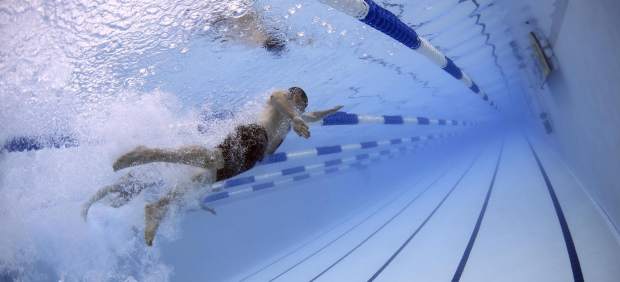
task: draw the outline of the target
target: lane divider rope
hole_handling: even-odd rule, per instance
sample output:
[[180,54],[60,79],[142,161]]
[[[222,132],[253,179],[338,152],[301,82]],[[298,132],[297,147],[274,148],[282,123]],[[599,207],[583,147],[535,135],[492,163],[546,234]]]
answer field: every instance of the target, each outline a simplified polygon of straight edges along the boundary
[[[330,160],[325,162],[303,166],[299,166],[285,169],[275,172],[271,172],[258,175],[245,177],[243,181],[233,182],[232,185],[228,185],[224,182],[215,183],[211,189],[219,189],[214,193],[210,193],[203,197],[202,204],[212,203],[221,200],[239,196],[289,183],[296,182],[319,176],[340,172],[353,168],[361,169],[380,161],[393,158],[408,153],[412,152],[422,146],[402,146],[395,148],[368,153],[359,154],[355,156]],[[239,189],[232,191],[223,191],[219,190],[246,185],[251,185],[250,187]],[[277,178],[276,180],[260,183],[259,182],[271,178]]]
[[371,124],[400,125],[410,124],[425,125],[452,126],[475,126],[480,124],[480,122],[472,121],[462,121],[447,119],[442,119],[423,117],[407,117],[400,115],[383,115],[379,116],[367,115],[362,115],[344,112],[338,112],[323,119],[321,125],[325,126],[338,125],[348,125]]
[[[407,117],[400,115],[384,115],[380,116],[359,114],[343,112],[336,112],[336,113],[323,119],[319,124],[323,126],[343,125],[378,124],[393,125],[397,125],[446,126],[461,126],[466,127],[480,125],[482,122],[474,121],[464,121],[449,119],[426,117]],[[45,149],[60,149],[78,147],[82,145],[94,146],[103,144],[102,140],[80,140],[70,134],[51,134],[47,135],[16,136],[6,140],[0,149],[0,153],[4,152],[11,153],[16,152],[35,151]],[[202,133],[199,123],[178,123],[167,126],[171,129],[178,130],[186,134],[190,134],[196,131]]]
[[369,141],[342,145],[324,146],[303,150],[291,152],[283,152],[275,153],[264,158],[258,165],[263,165],[307,158],[354,151],[369,149],[378,147],[399,145],[406,143],[414,143],[427,140],[439,139],[449,137],[455,136],[455,133],[449,132],[451,133],[441,133],[410,137],[411,138],[398,138],[387,140]]
[[403,22],[395,15],[391,12],[385,9],[371,0],[318,0],[322,3],[353,17],[387,35],[424,56],[456,79],[461,81],[474,93],[478,95],[492,107],[497,109],[496,103],[489,99],[488,95],[480,89],[478,85],[460,68],[455,64],[453,60],[443,54],[428,41],[417,34],[415,30]]
[[[349,163],[350,162],[367,158],[373,154],[362,153],[350,157],[333,159],[316,163],[291,167],[277,171],[273,171],[260,174],[245,176],[241,176],[218,182],[211,185],[211,190],[220,190],[253,183],[258,181],[270,179],[276,177],[285,176],[327,167]],[[408,147],[412,146],[419,147],[425,144],[424,142],[418,142],[411,144],[404,144],[403,147]],[[445,135],[445,137],[451,136],[450,137],[459,135],[461,134],[453,134],[449,135]],[[426,140],[440,140],[440,138],[434,138]],[[398,143],[399,145],[404,143]]]

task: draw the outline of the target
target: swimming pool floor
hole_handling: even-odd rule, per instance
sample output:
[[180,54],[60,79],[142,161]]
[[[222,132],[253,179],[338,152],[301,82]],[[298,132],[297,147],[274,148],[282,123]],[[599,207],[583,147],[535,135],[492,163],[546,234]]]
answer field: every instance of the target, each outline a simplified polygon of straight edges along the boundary
[[538,281],[616,281],[620,274],[617,264],[620,259],[620,245],[615,231],[557,155],[544,140],[537,138],[528,141],[523,135],[514,134],[497,141],[495,145],[486,147],[479,152],[448,163],[422,178],[408,189],[345,221],[308,240],[293,246],[243,274],[235,280],[255,281]]

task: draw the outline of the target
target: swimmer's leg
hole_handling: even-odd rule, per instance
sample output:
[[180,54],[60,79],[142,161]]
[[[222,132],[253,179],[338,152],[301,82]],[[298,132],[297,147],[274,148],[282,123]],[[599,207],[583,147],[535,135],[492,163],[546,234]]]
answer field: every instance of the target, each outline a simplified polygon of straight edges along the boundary
[[223,158],[221,153],[218,149],[210,150],[200,146],[186,146],[175,150],[157,149],[150,149],[140,145],[139,147],[117,159],[113,166],[114,171],[130,167],[155,162],[166,162],[184,164],[204,168],[219,168],[223,166]]
[[81,215],[84,221],[88,220],[87,219],[88,212],[91,206],[96,202],[100,200],[109,194],[109,193],[118,191],[118,185],[110,185],[102,188],[95,193],[87,202],[82,205]]
[[155,185],[152,183],[145,183],[135,177],[132,172],[130,172],[119,179],[119,181],[115,184],[106,186],[97,191],[87,202],[83,204],[81,214],[84,220],[86,221],[89,209],[94,203],[99,201],[107,196],[111,193],[118,193],[118,196],[110,204],[111,207],[117,208],[122,206],[139,194],[143,189]]
[[169,193],[156,202],[149,204],[145,205],[145,230],[144,237],[145,241],[148,246],[152,246],[152,243],[160,223],[166,214],[172,201],[177,199],[187,192],[189,185],[184,185],[182,184],[177,186]]
[[[145,205],[145,229],[144,238],[147,245],[152,247],[152,243],[160,223],[165,216],[169,208],[169,206],[172,202],[177,200],[187,193],[191,188],[195,189],[204,185],[213,183],[213,170],[198,174],[192,177],[192,182],[178,185],[166,195],[156,202]],[[215,210],[209,208],[205,208],[212,213],[216,215]]]

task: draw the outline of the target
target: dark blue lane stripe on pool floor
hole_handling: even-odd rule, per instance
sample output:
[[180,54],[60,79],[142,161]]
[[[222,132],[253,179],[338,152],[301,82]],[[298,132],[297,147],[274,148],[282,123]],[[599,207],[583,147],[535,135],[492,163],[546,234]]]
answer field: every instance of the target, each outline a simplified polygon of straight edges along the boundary
[[[342,225],[351,220],[355,218],[355,213],[342,221],[334,225],[327,230],[321,233],[317,236],[307,241],[301,245],[275,260],[259,269],[249,274],[240,280],[238,281],[245,281],[255,275],[270,267],[302,249],[313,242],[321,238],[325,235],[333,231]],[[383,209],[395,201],[408,192],[409,191],[403,191],[403,192],[389,200],[374,211],[367,217],[369,218]],[[363,222],[366,218],[361,221]]]
[[403,207],[395,214],[377,229],[344,255],[337,260],[328,267],[309,281],[314,281],[332,268],[361,246],[391,222],[406,210],[416,201],[429,190],[440,180],[446,175],[449,170],[445,170],[442,174],[426,187],[423,191],[418,194],[412,199]]
[[[249,274],[240,280],[240,282],[245,281],[257,274],[272,266],[286,258],[295,253],[329,233],[336,229],[350,220],[354,219],[354,215],[349,217],[342,221],[336,224],[332,227],[325,231],[321,233],[317,236],[306,242],[294,249],[289,252],[257,270]],[[374,214],[390,203],[398,199],[398,196],[393,199],[389,200],[387,204],[385,204],[372,213]]]
[[400,253],[419,232],[439,209],[460,183],[462,180],[468,173],[477,161],[481,154],[480,152],[465,171],[442,199],[433,210],[419,226],[392,255],[373,275],[368,281],[374,281],[387,267]]
[[468,243],[464,253],[461,259],[457,269],[452,279],[453,282],[459,281],[463,272],[476,239],[483,219],[487,208],[490,197],[492,192],[503,153],[504,143],[502,142],[500,151],[490,185],[487,192],[484,202],[473,231],[471,235]]
[[[268,281],[273,281],[277,279],[290,271],[301,264],[322,251],[340,239],[365,222],[397,200],[403,196],[409,191],[405,190],[402,194],[388,202],[353,226],[329,242],[319,249],[305,257],[301,260],[295,264]],[[415,196],[410,202],[411,203],[421,196],[423,194],[438,181],[445,176],[449,169],[447,169],[442,173],[430,184],[422,191]],[[414,188],[421,180],[420,178],[417,182],[412,185]]]
[[[406,189],[396,197],[387,202],[379,208],[356,224],[342,233],[319,249],[310,254],[281,273],[274,277],[268,281],[274,281],[309,259],[322,251],[337,241],[341,238],[348,234],[356,228],[361,225],[396,201],[401,198],[406,194],[412,190],[408,190]],[[421,192],[416,195],[416,198],[425,192],[436,182],[443,178],[445,174],[450,170],[446,169],[443,173]],[[412,186],[414,187],[418,185],[423,179],[418,179]]]
[[530,141],[526,138],[529,146],[535,158],[541,173],[544,179],[554,207],[557,216],[560,224],[566,246],[573,274],[574,281],[579,282],[583,282],[584,280],[577,252],[564,214],[552,184],[549,178],[547,173]]

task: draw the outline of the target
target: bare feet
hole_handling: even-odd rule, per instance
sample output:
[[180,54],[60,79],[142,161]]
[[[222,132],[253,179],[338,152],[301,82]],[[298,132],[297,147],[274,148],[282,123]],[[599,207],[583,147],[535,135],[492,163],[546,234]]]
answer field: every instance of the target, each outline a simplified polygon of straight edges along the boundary
[[162,205],[161,199],[159,202],[145,205],[145,231],[144,236],[145,242],[148,246],[152,246],[153,240],[158,228],[161,221],[165,215],[168,208],[168,205]]
[[87,221],[87,217],[89,210],[92,205],[106,196],[111,192],[113,192],[116,188],[117,187],[113,185],[111,186],[106,186],[97,191],[87,202],[82,205],[81,214],[82,218],[86,221]]
[[213,215],[217,215],[217,214],[215,210],[215,209],[212,208],[207,206],[203,206],[203,210],[204,209],[209,212],[213,214]]
[[116,171],[132,166],[141,164],[144,160],[145,155],[148,150],[148,148],[144,146],[138,146],[133,150],[125,154],[116,160],[113,166],[113,170]]
[[87,217],[89,209],[92,203],[88,202],[84,204],[83,205],[81,211],[81,215],[84,221],[87,221]]

